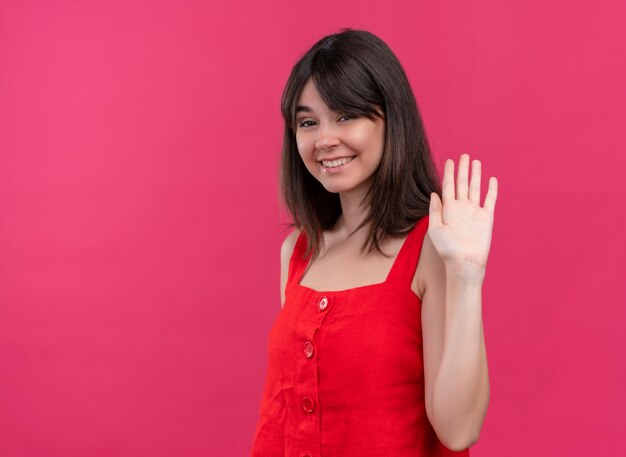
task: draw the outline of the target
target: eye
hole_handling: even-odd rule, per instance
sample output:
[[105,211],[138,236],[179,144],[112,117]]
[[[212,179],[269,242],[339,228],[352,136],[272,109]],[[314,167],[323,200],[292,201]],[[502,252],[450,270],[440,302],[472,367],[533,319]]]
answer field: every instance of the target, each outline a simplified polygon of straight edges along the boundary
[[[300,127],[304,128],[309,127],[315,124],[315,121],[309,120],[306,120],[298,122],[297,126]],[[339,117],[339,120],[345,119],[348,120],[356,118],[358,116],[348,114],[344,114]]]

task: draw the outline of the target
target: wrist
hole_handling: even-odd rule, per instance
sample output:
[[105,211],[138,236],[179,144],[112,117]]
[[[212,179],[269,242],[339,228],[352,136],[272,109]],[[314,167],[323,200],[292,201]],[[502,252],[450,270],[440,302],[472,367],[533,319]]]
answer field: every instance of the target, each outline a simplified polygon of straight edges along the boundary
[[481,286],[484,280],[486,269],[485,267],[471,263],[459,261],[445,262],[446,277],[452,280],[461,282],[468,285],[472,285]]

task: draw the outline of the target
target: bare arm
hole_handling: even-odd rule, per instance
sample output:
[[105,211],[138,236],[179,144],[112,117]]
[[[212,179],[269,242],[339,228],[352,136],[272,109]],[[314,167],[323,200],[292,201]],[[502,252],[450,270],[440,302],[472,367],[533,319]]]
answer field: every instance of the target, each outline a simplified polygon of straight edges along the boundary
[[481,298],[482,278],[476,277],[452,266],[447,266],[438,254],[427,233],[424,241],[421,264],[423,280],[422,315],[426,405],[427,415],[441,442],[452,450],[458,451],[469,447],[478,440],[489,401],[489,378],[483,330]]
[[[482,167],[480,160],[472,161],[471,178],[468,182],[470,159],[469,154],[461,154],[456,184],[454,177],[455,162],[449,158],[445,163],[441,197],[432,191],[430,200],[428,237],[439,259],[424,277],[423,326],[428,334],[424,344],[429,391],[427,401],[429,418],[441,441],[452,450],[466,449],[478,440],[489,401],[489,379],[482,316],[482,289],[491,242],[498,183],[495,177],[490,178],[484,205],[480,206],[480,198]],[[435,324],[436,330],[427,329]]]

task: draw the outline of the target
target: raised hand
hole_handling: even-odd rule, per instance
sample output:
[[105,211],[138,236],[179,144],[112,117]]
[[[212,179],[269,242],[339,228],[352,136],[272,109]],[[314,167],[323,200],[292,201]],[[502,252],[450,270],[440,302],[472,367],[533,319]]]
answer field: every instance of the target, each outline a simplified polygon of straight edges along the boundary
[[435,248],[447,266],[452,266],[485,272],[490,248],[498,183],[495,177],[490,177],[488,188],[483,207],[480,206],[481,172],[481,162],[477,160],[472,161],[472,170],[471,179],[468,187],[468,175],[470,158],[467,153],[460,156],[455,196],[454,162],[451,158],[445,161],[442,189],[442,201],[436,193],[432,193],[430,201],[428,234]]

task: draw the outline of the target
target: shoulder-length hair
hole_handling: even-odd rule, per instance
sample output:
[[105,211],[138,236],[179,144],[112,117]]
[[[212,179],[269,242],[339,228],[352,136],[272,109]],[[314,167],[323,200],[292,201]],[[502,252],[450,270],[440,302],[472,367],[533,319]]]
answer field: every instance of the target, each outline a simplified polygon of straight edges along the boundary
[[430,194],[436,191],[441,197],[441,184],[434,164],[421,117],[412,89],[402,66],[390,48],[378,37],[367,31],[344,28],[338,33],[326,36],[313,45],[295,64],[287,81],[281,98],[281,110],[284,120],[284,130],[279,179],[280,194],[294,222],[288,225],[304,231],[307,239],[306,258],[312,251],[315,257],[320,253],[323,231],[333,227],[341,213],[339,194],[329,192],[309,173],[299,154],[296,141],[296,106],[304,85],[311,78],[324,102],[332,111],[365,116],[373,120],[380,115],[376,108],[382,108],[385,125],[385,144],[380,165],[375,172],[372,185],[364,198],[370,203],[367,216],[351,235],[370,222],[369,232],[360,252],[376,249],[384,255],[379,244],[388,236],[395,237],[404,235],[413,228],[416,222],[429,213]]

